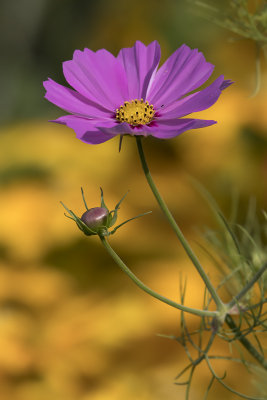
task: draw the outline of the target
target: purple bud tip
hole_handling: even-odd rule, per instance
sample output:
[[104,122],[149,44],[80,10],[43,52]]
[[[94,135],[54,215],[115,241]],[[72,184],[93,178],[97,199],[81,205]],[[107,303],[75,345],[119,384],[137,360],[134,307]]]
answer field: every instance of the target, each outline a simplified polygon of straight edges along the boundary
[[108,210],[105,208],[100,207],[96,207],[90,209],[83,214],[81,218],[82,222],[87,225],[90,229],[94,230],[100,227],[105,226],[106,226],[107,222],[107,218],[109,214]]

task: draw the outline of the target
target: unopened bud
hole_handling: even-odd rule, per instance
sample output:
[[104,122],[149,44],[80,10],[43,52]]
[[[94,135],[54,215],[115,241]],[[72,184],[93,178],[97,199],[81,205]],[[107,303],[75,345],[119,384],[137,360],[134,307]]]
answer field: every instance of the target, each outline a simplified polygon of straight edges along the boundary
[[92,230],[96,230],[101,227],[105,227],[107,226],[108,218],[109,213],[107,209],[102,207],[96,207],[88,210],[83,214],[81,218],[82,222],[86,225]]
[[88,209],[86,201],[84,195],[83,189],[81,189],[83,201],[85,206],[87,210],[80,218],[77,215],[61,202],[61,203],[69,215],[64,214],[69,218],[76,222],[78,227],[85,235],[89,236],[94,235],[98,235],[101,237],[111,235],[115,233],[117,229],[124,225],[130,221],[147,214],[151,212],[141,214],[135,217],[129,219],[116,226],[113,230],[109,231],[110,228],[116,223],[118,211],[121,204],[126,195],[124,195],[120,201],[116,204],[115,208],[110,212],[104,202],[103,192],[100,187],[101,195],[101,203],[99,207]]

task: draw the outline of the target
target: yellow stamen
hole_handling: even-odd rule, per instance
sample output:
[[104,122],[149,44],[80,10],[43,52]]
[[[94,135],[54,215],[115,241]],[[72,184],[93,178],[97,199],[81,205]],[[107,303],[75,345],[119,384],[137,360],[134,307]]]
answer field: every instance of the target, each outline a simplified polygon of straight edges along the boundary
[[126,122],[133,126],[140,125],[144,125],[150,123],[155,113],[153,106],[148,103],[148,101],[144,102],[143,99],[138,100],[136,99],[129,102],[123,102],[125,103],[119,107],[121,108],[116,109],[116,119],[120,122]]

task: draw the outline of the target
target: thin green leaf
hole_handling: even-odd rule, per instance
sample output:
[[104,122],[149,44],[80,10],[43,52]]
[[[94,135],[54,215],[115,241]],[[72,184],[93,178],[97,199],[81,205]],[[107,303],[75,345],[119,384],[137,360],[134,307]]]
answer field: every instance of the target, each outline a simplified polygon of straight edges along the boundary
[[215,379],[215,378],[213,375],[206,390],[204,396],[203,400],[207,400],[208,396],[209,393]]
[[192,368],[192,364],[191,363],[187,365],[175,378],[175,380],[176,380],[183,376],[186,371],[191,368]]
[[206,361],[209,368],[211,372],[217,381],[228,390],[232,393],[242,398],[249,400],[266,400],[265,398],[259,397],[248,396],[242,393],[237,391],[225,383],[223,380],[226,376],[226,371],[223,377],[221,378],[217,376],[209,361],[208,357],[206,357]]
[[239,255],[241,255],[241,252],[239,244],[237,239],[233,231],[230,227],[226,219],[222,213],[220,211],[218,214],[222,221],[227,231],[232,239],[233,242]]
[[194,371],[195,373],[195,368],[197,367],[193,366],[191,371],[190,372],[188,386],[187,384],[186,393],[185,400],[189,400],[189,396],[192,382]]

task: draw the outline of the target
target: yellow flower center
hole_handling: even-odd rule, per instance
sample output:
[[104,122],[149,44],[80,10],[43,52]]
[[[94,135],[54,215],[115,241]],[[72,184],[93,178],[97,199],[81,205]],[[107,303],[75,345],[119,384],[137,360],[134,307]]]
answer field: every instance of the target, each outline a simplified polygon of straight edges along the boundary
[[138,100],[136,99],[129,102],[123,102],[125,103],[119,107],[121,108],[116,109],[116,119],[120,122],[126,122],[130,124],[135,126],[140,125],[144,125],[150,123],[155,113],[153,106],[148,103],[148,101],[144,102],[143,99]]

